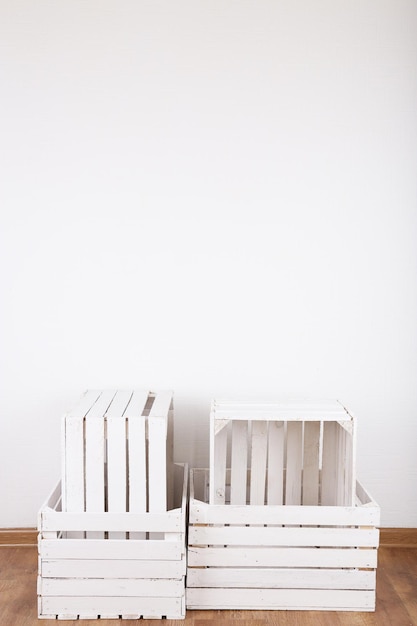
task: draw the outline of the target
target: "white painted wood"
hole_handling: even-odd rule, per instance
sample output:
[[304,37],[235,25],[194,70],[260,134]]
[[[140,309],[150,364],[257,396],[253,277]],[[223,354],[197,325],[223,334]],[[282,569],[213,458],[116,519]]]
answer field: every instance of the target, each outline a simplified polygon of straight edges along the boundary
[[216,419],[227,419],[236,420],[240,419],[247,420],[300,421],[344,421],[349,422],[352,418],[342,406],[337,401],[326,403],[320,403],[316,404],[310,401],[296,403],[278,402],[274,403],[252,402],[240,403],[234,402],[216,401],[215,406]]
[[267,489],[267,503],[270,505],[279,505],[283,504],[283,479],[284,457],[284,452],[285,434],[283,421],[270,421],[268,433],[268,466]]
[[150,512],[157,512],[166,511],[167,507],[166,485],[167,471],[166,458],[167,424],[167,415],[163,416],[154,416],[151,414],[148,419],[149,457],[149,491],[148,496]]
[[139,514],[131,513],[123,515],[116,513],[107,512],[103,513],[93,513],[86,515],[83,513],[58,513],[49,509],[44,511],[42,518],[42,532],[51,531],[75,530],[86,531],[120,531],[124,533],[131,531],[153,531],[168,533],[177,533],[181,531],[182,527],[182,518],[181,509],[175,509],[164,514],[150,513]]
[[248,423],[245,421],[232,422],[231,462],[231,477],[230,504],[246,504],[247,484],[247,473]]
[[39,592],[45,596],[103,596],[107,595],[127,597],[132,597],[145,596],[150,598],[169,597],[180,597],[184,592],[184,582],[182,578],[177,580],[169,579],[120,579],[114,578],[67,579],[56,579],[44,578],[40,579]]
[[127,540],[76,540],[66,541],[58,539],[57,541],[42,540],[40,546],[40,554],[41,558],[46,559],[77,558],[94,559],[147,559],[180,560],[184,549],[182,542],[171,542],[160,540],[135,541]]
[[343,547],[372,547],[378,545],[379,530],[375,529],[338,528],[282,527],[229,527],[190,526],[188,538],[189,545],[270,546],[286,546]]
[[302,461],[302,438],[303,434],[301,422],[296,421],[287,423],[287,450],[286,473],[285,505],[297,505],[301,504],[301,483]]
[[226,500],[226,472],[227,450],[227,422],[219,421],[214,420],[214,435],[212,445],[213,449],[213,453],[211,457],[210,480],[210,504],[225,504]]
[[102,392],[98,390],[87,390],[81,397],[75,405],[66,415],[66,417],[70,417],[83,418],[87,416],[87,415],[98,399],[101,396]]
[[239,609],[248,610],[252,609],[263,610],[276,609],[297,610],[354,610],[369,611],[374,610],[375,602],[374,592],[365,590],[350,590],[272,589],[197,589],[188,588],[187,593],[187,607],[194,609]]
[[[126,512],[127,508],[127,486],[126,481],[127,477],[126,454],[126,424],[125,420],[118,417],[107,417],[107,424],[107,511],[121,513]],[[117,539],[122,539],[126,537],[125,533],[111,533],[110,538]]]
[[300,568],[296,569],[286,568],[281,569],[275,568],[268,568],[264,569],[256,567],[238,568],[189,568],[187,575],[187,587],[259,588],[302,589],[308,588],[321,589],[365,589],[374,590],[376,585],[376,573],[373,569],[369,571],[354,569],[330,569],[318,568],[310,569]]
[[266,421],[254,421],[252,424],[252,433],[251,440],[252,444],[251,451],[251,467],[250,490],[250,504],[253,505],[265,504],[266,478],[267,452],[267,442],[268,430]]
[[337,489],[338,471],[337,473],[338,442],[337,437],[338,435],[337,422],[329,422],[323,424],[323,453],[321,479],[321,504],[324,505],[332,506],[337,504]]
[[[65,492],[66,500],[63,504],[64,510],[68,511],[77,512],[84,511],[84,418],[71,417],[65,419],[64,425],[65,431],[65,446],[66,452],[65,457],[66,461],[65,474],[63,477],[65,484]],[[71,535],[76,538],[81,535]]]
[[[149,466],[148,477],[148,510],[151,512],[159,512],[167,510],[167,479],[168,475],[167,456],[167,452],[168,444],[167,440],[168,432],[168,415],[172,405],[172,391],[164,391],[156,393],[148,418],[148,462]],[[171,452],[169,452],[170,460],[171,462]]]
[[[128,425],[128,463],[129,467],[128,476],[128,508],[130,512],[142,513],[147,511],[147,473],[146,450],[146,419],[144,412],[148,398],[148,392],[134,391],[125,413],[127,417]],[[142,533],[130,533],[130,539],[143,539],[147,537]]]
[[45,578],[119,578],[123,579],[128,578],[140,579],[144,578],[157,579],[161,578],[174,579],[180,579],[185,573],[185,559],[173,560],[157,560],[147,559],[141,560],[113,559],[109,560],[103,559],[83,559],[63,559],[41,560],[41,576]]
[[[88,512],[104,512],[106,499],[105,484],[106,438],[104,416],[115,395],[115,391],[105,390],[100,395],[88,412],[86,416],[85,427],[85,493],[86,503],[85,510]],[[92,539],[100,539],[104,538],[104,533],[93,530],[87,533],[87,538]]]
[[332,549],[276,547],[234,547],[230,548],[212,547],[192,547],[188,548],[188,567],[253,567],[254,562],[260,567],[281,567],[350,568],[376,568],[377,562],[377,550],[364,548],[360,550],[340,548]]
[[304,423],[304,449],[302,491],[302,505],[319,505],[319,471],[320,449],[320,422],[311,422]]
[[121,614],[136,614],[147,619],[152,618],[160,618],[169,614],[181,620],[182,612],[182,605],[181,598],[158,598],[157,602],[154,598],[138,597],[115,597],[107,596],[105,597],[44,597],[42,604],[42,612],[48,615],[58,614],[69,615],[78,615],[82,613],[84,617],[94,619],[100,616],[103,620],[105,614],[107,618],[118,619]]

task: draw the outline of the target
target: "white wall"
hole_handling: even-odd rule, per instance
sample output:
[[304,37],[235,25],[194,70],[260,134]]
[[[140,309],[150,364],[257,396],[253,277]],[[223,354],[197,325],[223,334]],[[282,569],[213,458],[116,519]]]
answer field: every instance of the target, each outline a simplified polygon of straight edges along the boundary
[[176,458],[197,465],[208,463],[208,406],[212,396],[273,397],[282,393],[303,393],[340,398],[359,418],[358,460],[361,479],[382,506],[384,526],[417,526],[417,396],[416,171],[417,159],[416,2],[412,0],[281,0],[121,0],[8,1],[0,5],[1,349],[0,527],[35,526],[37,509],[59,475],[60,416],[87,387],[174,388],[176,395]]

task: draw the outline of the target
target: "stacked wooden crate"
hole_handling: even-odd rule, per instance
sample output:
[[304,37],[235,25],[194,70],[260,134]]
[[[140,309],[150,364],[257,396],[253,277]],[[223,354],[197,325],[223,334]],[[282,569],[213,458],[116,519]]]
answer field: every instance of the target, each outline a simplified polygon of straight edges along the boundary
[[356,421],[339,402],[319,402],[242,403],[213,401],[211,415],[210,470],[191,471],[186,606],[191,609],[274,609],[371,611],[375,609],[375,593],[380,511],[377,505],[356,480],[355,462],[356,450]]
[[88,391],[72,411],[64,417],[62,432],[62,480],[39,512],[39,548],[38,617],[55,619],[100,618],[185,618],[185,551],[187,467],[173,464],[173,408],[171,392],[112,391]]

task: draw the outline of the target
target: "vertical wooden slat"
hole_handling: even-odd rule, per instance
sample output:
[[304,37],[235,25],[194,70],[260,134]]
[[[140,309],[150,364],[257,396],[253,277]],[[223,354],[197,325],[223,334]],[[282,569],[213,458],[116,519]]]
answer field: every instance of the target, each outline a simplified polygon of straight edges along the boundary
[[[106,413],[107,431],[107,478],[108,486],[107,490],[108,506],[108,512],[126,512],[127,508],[127,471],[126,420],[124,417],[124,412],[129,402],[131,396],[131,392],[117,392],[113,400]],[[109,533],[109,538],[114,539],[126,539],[126,533]]]
[[323,422],[323,447],[321,491],[321,504],[324,505],[332,506],[337,504],[337,493],[338,467],[337,462],[338,452],[337,429],[337,423],[330,421]]
[[149,417],[148,422],[149,456],[149,477],[148,482],[149,490],[148,494],[149,506],[149,512],[161,512],[166,511],[166,451],[167,419],[163,417]]
[[320,422],[310,422],[306,421],[304,425],[304,451],[303,474],[303,488],[302,503],[305,505],[318,505],[319,501],[319,463],[320,441]]
[[80,512],[84,511],[84,417],[67,417],[65,421],[65,437],[66,459],[65,477],[66,485],[66,500],[64,510],[71,512]]
[[226,470],[227,448],[227,432],[228,420],[214,420],[214,432],[213,455],[210,471],[210,504],[225,504],[226,500]]
[[[129,467],[128,476],[128,508],[130,512],[139,513],[143,513],[147,511],[147,472],[146,449],[146,417],[143,415],[148,398],[148,393],[143,391],[134,391],[131,399],[125,413],[128,424],[128,463]],[[138,533],[129,533],[130,539],[146,539],[146,533]]]
[[268,469],[267,492],[267,503],[270,505],[283,505],[283,479],[284,457],[284,448],[285,434],[283,421],[272,421],[269,423],[268,438]]
[[[101,392],[100,391],[88,390],[83,395],[74,408],[63,418],[61,446],[62,450],[62,506],[64,511],[70,511],[74,505],[76,513],[84,509],[84,441],[83,424],[83,420],[99,397]],[[66,495],[69,488],[69,496]],[[74,423],[78,421],[78,426]]]
[[148,419],[148,443],[149,469],[148,484],[149,488],[148,499],[150,512],[162,512],[167,510],[167,446],[168,424],[168,414],[172,400],[172,392],[164,391],[156,394]]
[[230,504],[246,505],[247,477],[247,458],[248,436],[248,422],[243,420],[241,421],[232,421],[232,428],[231,463],[231,487]]
[[302,421],[289,421],[287,424],[287,456],[286,479],[286,486],[285,503],[288,505],[297,505],[301,504],[301,482],[302,460]]
[[251,461],[250,501],[250,505],[265,505],[266,470],[267,452],[267,422],[255,420],[252,424],[252,438]]
[[[104,416],[115,394],[114,391],[107,390],[102,392],[99,397],[86,415],[85,428],[85,509],[88,512],[105,512],[105,425]],[[87,533],[87,537],[93,539],[100,539],[104,538],[104,532],[97,532],[91,531]]]

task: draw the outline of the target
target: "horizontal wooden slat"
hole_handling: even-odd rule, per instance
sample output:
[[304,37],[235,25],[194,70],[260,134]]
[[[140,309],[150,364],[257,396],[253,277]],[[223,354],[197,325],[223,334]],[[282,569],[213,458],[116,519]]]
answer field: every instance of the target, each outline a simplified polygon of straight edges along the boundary
[[314,590],[308,589],[304,590],[294,589],[277,590],[265,589],[187,589],[186,596],[187,609],[259,609],[263,610],[274,609],[285,609],[290,610],[294,609],[307,610],[315,609],[326,610],[354,610],[369,611],[374,610],[375,602],[375,595],[373,591],[339,590]]
[[117,559],[108,560],[100,559],[77,559],[41,560],[41,575],[46,578],[133,578],[139,579],[144,578],[181,578],[185,573],[185,556],[180,560],[147,560]]
[[63,531],[76,530],[85,531],[89,530],[96,531],[133,531],[179,532],[182,526],[181,509],[160,514],[156,513],[112,513],[108,512],[102,513],[64,513],[56,512],[50,509],[46,509],[42,512],[41,521],[41,531],[50,531],[54,530]]
[[189,545],[224,545],[269,546],[286,546],[295,547],[299,546],[342,547],[377,547],[379,533],[378,529],[320,528],[254,527],[244,527],[229,526],[225,527],[193,526],[189,528]]
[[41,616],[68,615],[78,615],[82,614],[84,618],[90,617],[95,618],[99,616],[104,617],[104,616],[117,618],[125,614],[148,617],[159,618],[166,616],[179,619],[183,613],[183,605],[182,598],[166,598],[160,597],[156,602],[155,598],[139,597],[109,597],[43,597],[41,604]]
[[300,568],[296,569],[286,568],[281,569],[275,568],[228,568],[188,568],[187,575],[187,587],[239,588],[245,588],[316,589],[375,589],[376,579],[376,570],[369,571],[354,569],[347,570],[335,569],[306,569]]
[[208,547],[188,547],[188,563],[190,567],[251,567],[255,564],[259,567],[323,567],[348,568],[352,567],[369,568],[377,568],[377,549],[371,549],[316,548],[234,547],[220,548]]
[[200,501],[193,500],[190,504],[190,524],[251,524],[282,525],[297,525],[360,526],[378,526],[380,513],[379,507],[345,507],[273,505],[258,506],[234,505],[208,505]]
[[332,421],[339,420],[347,422],[354,420],[338,400],[319,401],[306,399],[302,400],[258,401],[237,401],[218,399],[212,403],[212,411],[215,419],[250,420],[256,420],[260,419],[273,420],[309,421],[313,419],[325,421],[330,420]]
[[39,543],[39,550],[41,558],[52,559],[66,558],[71,559],[83,558],[88,559],[156,559],[179,560],[184,550],[184,546],[182,542],[178,541],[150,540],[145,541],[125,540],[100,540],[59,539],[55,540],[41,540]]
[[256,420],[279,421],[324,421],[351,422],[352,418],[343,410],[339,409],[322,411],[310,408],[298,409],[279,407],[267,407],[263,408],[256,406],[252,408],[226,408],[220,407],[215,409],[214,420]]
[[184,592],[184,580],[164,579],[151,580],[147,579],[90,578],[86,579],[62,579],[38,578],[38,593],[44,596],[76,596],[80,597],[91,596],[110,596],[132,597],[145,596],[150,598],[169,597],[180,597]]

